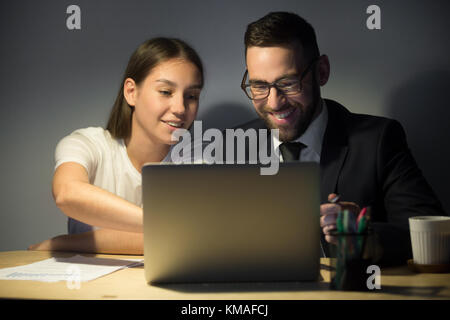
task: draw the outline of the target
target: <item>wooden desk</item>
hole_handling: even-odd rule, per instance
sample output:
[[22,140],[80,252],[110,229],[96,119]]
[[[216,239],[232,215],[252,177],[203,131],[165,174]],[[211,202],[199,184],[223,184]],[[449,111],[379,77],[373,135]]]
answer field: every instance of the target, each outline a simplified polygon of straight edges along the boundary
[[[375,290],[371,292],[350,292],[329,290],[329,282],[330,274],[326,265],[328,259],[322,259],[321,277],[325,280],[318,282],[262,283],[225,283],[203,284],[176,284],[160,286],[150,286],[145,282],[144,271],[143,267],[132,268],[121,270],[89,282],[82,282],[80,289],[69,289],[65,282],[47,283],[34,281],[6,280],[0,281],[0,298],[53,299],[127,299],[194,300],[198,299],[205,300],[263,300],[336,299],[450,299],[450,274],[417,274],[410,271],[406,266],[401,267],[382,269],[381,274],[381,290]],[[69,257],[75,253],[64,253],[29,251],[13,251],[11,252],[0,252],[0,268],[17,266],[35,262],[52,257]],[[142,258],[142,256],[93,255],[85,255],[109,258]]]

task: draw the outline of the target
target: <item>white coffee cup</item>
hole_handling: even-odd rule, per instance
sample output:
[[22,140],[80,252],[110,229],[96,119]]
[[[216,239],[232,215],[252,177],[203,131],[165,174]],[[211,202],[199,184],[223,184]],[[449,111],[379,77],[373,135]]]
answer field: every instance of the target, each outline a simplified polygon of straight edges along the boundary
[[442,216],[417,216],[409,218],[409,222],[413,256],[414,264],[432,265],[441,264],[450,264],[450,217]]

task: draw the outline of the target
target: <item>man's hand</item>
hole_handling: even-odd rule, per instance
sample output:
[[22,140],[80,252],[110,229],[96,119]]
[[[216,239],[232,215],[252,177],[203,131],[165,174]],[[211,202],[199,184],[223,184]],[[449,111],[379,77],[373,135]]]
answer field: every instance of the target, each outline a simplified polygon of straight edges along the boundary
[[[320,221],[320,225],[325,236],[326,241],[330,243],[336,244],[336,240],[335,237],[331,236],[331,231],[336,229],[336,219],[339,212],[346,209],[352,212],[357,215],[360,211],[360,207],[356,203],[350,202],[339,202],[322,204],[320,207],[320,212],[321,216]],[[328,201],[332,202],[332,200],[339,196],[333,193],[328,195]]]

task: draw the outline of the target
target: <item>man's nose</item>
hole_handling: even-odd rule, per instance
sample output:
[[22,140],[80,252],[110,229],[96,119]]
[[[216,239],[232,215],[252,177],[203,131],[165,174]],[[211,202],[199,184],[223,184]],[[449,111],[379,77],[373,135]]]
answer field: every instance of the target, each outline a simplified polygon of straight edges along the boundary
[[276,88],[275,87],[271,87],[269,91],[269,95],[267,99],[268,99],[267,104],[272,110],[276,111],[280,109],[285,103],[285,98],[283,94]]

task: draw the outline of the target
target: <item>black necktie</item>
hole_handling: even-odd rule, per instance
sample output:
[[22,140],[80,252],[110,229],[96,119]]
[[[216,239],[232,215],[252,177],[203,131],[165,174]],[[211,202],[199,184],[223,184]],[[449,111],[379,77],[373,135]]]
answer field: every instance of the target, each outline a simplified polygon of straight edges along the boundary
[[302,148],[306,147],[305,145],[299,142],[283,142],[279,147],[279,149],[283,157],[284,162],[298,161],[299,160],[299,156],[302,149]]

